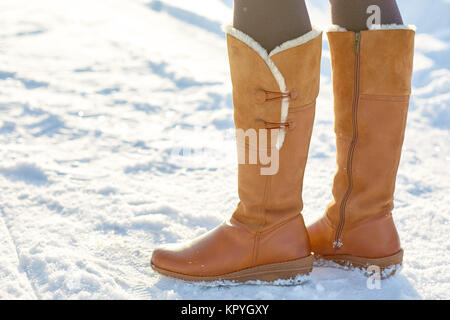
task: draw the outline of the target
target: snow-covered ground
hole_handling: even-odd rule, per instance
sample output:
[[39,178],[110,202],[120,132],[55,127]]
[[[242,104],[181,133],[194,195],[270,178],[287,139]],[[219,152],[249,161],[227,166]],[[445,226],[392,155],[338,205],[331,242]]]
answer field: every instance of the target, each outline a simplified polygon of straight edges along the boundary
[[[382,282],[379,290],[368,290],[365,277],[359,272],[325,267],[315,268],[308,282],[297,286],[250,285],[214,286],[188,283],[159,276],[150,269],[149,261],[153,248],[159,244],[189,239],[212,228],[231,214],[237,202],[235,153],[234,149],[231,92],[225,38],[220,26],[232,18],[232,0],[95,0],[1,0],[0,8],[0,298],[43,299],[126,299],[133,298],[156,299],[359,299],[450,298],[450,226],[449,222],[450,158],[450,0],[399,0],[405,22],[418,25],[413,93],[403,154],[397,182],[395,218],[405,251],[404,268],[400,274]],[[320,217],[331,198],[331,185],[335,167],[335,154],[328,44],[324,41],[322,81],[310,154],[304,185],[305,217],[308,224]],[[309,1],[310,13],[315,24],[324,27],[329,23],[327,0]]]

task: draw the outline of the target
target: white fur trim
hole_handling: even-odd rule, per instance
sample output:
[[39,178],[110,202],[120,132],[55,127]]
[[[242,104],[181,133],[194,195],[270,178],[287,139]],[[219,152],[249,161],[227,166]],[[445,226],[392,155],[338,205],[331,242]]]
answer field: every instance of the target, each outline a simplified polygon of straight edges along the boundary
[[283,51],[303,44],[315,38],[321,34],[322,32],[317,27],[313,26],[311,31],[297,38],[287,41],[276,47],[270,52],[269,56],[271,57],[276,54]]
[[[223,26],[223,29],[226,33],[243,42],[251,48],[265,61],[278,84],[281,93],[286,91],[286,84],[283,76],[271,58],[274,55],[286,50],[303,44],[315,38],[321,34],[321,31],[313,26],[313,30],[297,38],[285,42],[275,48],[269,53],[255,40],[246,34],[230,25]],[[287,120],[289,108],[289,98],[283,98],[281,102],[281,117],[280,122],[284,122]],[[276,146],[279,151],[284,143],[285,135],[285,129],[281,129],[279,132]]]
[[[377,24],[373,24],[369,29],[370,30],[411,30],[416,31],[416,26],[412,25],[408,25],[388,24],[381,25]],[[330,32],[347,32],[348,30],[338,25],[330,25],[327,31]]]
[[378,25],[374,24],[368,29],[371,30],[398,30],[396,29],[411,30],[416,31],[416,26],[414,25],[404,25],[392,24]]
[[348,30],[338,25],[333,25],[335,24],[331,25],[327,28],[328,33],[329,32],[347,32]]

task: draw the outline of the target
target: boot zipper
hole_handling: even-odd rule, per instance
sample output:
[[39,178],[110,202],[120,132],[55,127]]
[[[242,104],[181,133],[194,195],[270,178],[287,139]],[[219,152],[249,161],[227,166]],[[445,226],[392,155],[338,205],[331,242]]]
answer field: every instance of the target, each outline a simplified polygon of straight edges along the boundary
[[352,173],[352,161],[358,135],[357,120],[357,114],[359,98],[359,88],[360,66],[360,47],[361,35],[359,32],[355,34],[355,43],[354,47],[355,53],[355,72],[354,97],[352,109],[352,117],[353,135],[350,147],[348,152],[347,165],[347,175],[349,183],[348,188],[341,203],[340,210],[340,218],[333,245],[334,248],[339,248],[343,245],[341,237],[342,232],[345,222],[345,215],[346,205],[353,188]]
[[359,59],[360,45],[361,34],[358,32],[356,33],[355,34],[355,53],[357,57],[355,58],[358,59]]

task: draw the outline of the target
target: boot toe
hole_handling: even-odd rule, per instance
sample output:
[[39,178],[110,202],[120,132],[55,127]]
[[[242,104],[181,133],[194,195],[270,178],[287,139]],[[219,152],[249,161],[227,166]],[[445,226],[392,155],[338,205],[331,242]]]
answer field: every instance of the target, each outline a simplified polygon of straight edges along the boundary
[[155,249],[152,254],[151,262],[151,266],[156,268],[165,270],[173,272],[179,272],[181,271],[179,258],[174,249],[168,246],[166,247],[160,247]]

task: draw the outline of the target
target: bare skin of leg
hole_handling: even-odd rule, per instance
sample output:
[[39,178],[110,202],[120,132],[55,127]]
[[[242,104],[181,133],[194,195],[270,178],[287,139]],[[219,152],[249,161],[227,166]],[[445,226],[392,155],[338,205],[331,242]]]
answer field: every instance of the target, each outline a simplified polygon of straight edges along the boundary
[[367,13],[368,6],[377,5],[380,9],[380,17],[381,19],[380,24],[403,24],[403,22],[399,9],[395,0],[329,0],[331,5],[332,23],[340,26],[350,31],[356,31],[367,30],[367,20],[372,13]]
[[296,38],[312,30],[311,24],[307,9],[304,0],[234,0],[234,11],[233,26],[237,29],[247,34],[258,42],[269,52],[277,46],[285,42]]

